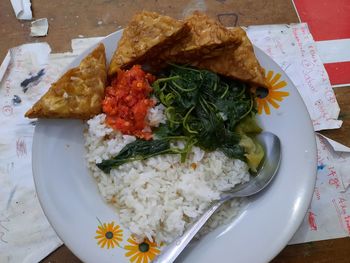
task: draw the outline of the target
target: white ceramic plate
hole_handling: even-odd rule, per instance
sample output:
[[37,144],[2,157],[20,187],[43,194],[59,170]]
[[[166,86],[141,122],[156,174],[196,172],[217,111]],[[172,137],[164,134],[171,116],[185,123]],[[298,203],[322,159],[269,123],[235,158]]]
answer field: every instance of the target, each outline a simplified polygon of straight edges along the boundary
[[[296,231],[306,212],[311,199],[316,176],[316,147],[312,124],[305,106],[298,92],[281,68],[260,50],[256,49],[257,58],[265,69],[271,84],[268,96],[258,101],[262,111],[259,115],[263,128],[278,135],[282,143],[282,163],[278,174],[271,186],[264,193],[251,199],[249,203],[232,223],[218,228],[184,251],[177,262],[250,262],[267,262],[280,252]],[[39,120],[35,130],[33,146],[33,172],[38,196],[44,211],[51,224],[59,236],[75,255],[85,262],[129,262],[138,258],[133,253],[137,254],[139,248],[129,242],[130,233],[119,222],[117,214],[100,197],[95,180],[89,175],[84,157],[85,153],[83,135],[84,123],[80,121],[66,120]],[[101,239],[96,239],[98,226],[108,228],[108,224],[114,222],[114,237],[119,237],[119,246],[107,249],[107,245],[102,248],[98,243]],[[111,58],[112,54],[121,35],[121,30],[102,40],[106,47],[107,57]],[[77,66],[82,59],[93,47],[74,61],[69,67]],[[129,251],[124,247],[129,244]]]

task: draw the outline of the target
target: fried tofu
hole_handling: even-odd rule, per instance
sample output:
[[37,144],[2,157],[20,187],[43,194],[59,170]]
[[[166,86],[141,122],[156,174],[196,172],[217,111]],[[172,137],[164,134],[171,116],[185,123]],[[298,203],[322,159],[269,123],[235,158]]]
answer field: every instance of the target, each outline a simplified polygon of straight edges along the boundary
[[224,49],[231,48],[236,48],[241,43],[240,36],[234,32],[230,33],[230,31],[218,22],[210,18],[206,15],[197,11],[184,20],[190,28],[190,32],[172,47],[160,55],[161,60],[165,61],[169,61],[177,63],[188,63],[194,60],[202,59],[208,57],[212,57],[221,53]]
[[103,44],[99,44],[97,48],[93,50],[90,54],[83,59],[78,67],[69,70],[54,83],[53,83],[49,89],[30,110],[26,112],[25,116],[29,118],[61,118],[84,119],[88,119],[102,112],[102,101],[104,97],[104,91],[107,79],[105,48]]
[[135,64],[142,64],[145,60],[150,60],[159,53],[171,46],[188,33],[189,27],[184,22],[152,12],[143,11],[143,12],[136,14],[128,25],[124,30],[110,64],[108,73],[110,77],[115,74],[120,69],[125,69]]
[[242,40],[241,44],[237,48],[233,48],[227,49],[218,56],[211,58],[201,60],[197,61],[192,61],[191,65],[204,69],[212,71],[225,76],[246,82],[263,87],[267,87],[268,85],[264,76],[264,71],[257,59],[254,52],[253,46],[248,37],[245,31],[242,28],[238,27],[236,28],[230,29],[230,33],[235,35],[235,36],[239,35]]

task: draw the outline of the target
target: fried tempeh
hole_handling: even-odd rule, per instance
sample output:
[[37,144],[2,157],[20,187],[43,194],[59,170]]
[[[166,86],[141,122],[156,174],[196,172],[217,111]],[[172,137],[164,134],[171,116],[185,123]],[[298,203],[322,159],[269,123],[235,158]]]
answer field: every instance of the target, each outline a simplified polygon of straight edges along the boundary
[[54,83],[53,83],[49,89],[34,105],[30,110],[26,112],[25,116],[29,118],[63,118],[84,119],[88,119],[100,113],[101,113],[102,107],[101,103],[104,96],[104,91],[107,79],[105,48],[103,44],[99,44],[98,47],[82,60],[78,67],[69,70]]
[[238,48],[233,48],[227,49],[218,56],[211,58],[206,59],[193,62],[191,64],[200,68],[209,70],[228,77],[236,79],[256,85],[263,87],[267,87],[268,85],[264,76],[264,71],[257,59],[254,52],[253,46],[248,37],[245,31],[242,28],[238,27],[236,28],[230,29],[230,33],[235,35],[239,35],[242,41]]
[[172,47],[160,55],[160,59],[163,61],[169,61],[179,63],[188,63],[194,60],[196,60],[217,55],[225,49],[230,48],[236,48],[241,42],[240,37],[234,32],[230,33],[230,31],[218,22],[210,18],[206,15],[197,11],[184,20],[190,26],[190,32]]
[[175,19],[152,12],[143,11],[143,12],[136,14],[132,19],[128,26],[124,29],[123,34],[119,42],[110,64],[108,74],[111,76],[115,74],[120,69],[124,69],[136,64],[142,64],[143,61],[150,60],[159,53],[171,46],[188,33],[189,29],[187,25],[183,22]]

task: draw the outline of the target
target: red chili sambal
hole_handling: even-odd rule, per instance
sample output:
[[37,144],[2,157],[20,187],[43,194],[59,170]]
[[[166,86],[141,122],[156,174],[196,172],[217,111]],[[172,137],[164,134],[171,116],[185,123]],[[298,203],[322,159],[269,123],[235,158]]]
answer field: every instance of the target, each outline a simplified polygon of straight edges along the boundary
[[155,101],[148,97],[153,90],[150,85],[155,81],[155,76],[152,75],[143,71],[139,65],[135,65],[129,70],[122,70],[118,72],[117,77],[112,80],[111,86],[107,87],[105,93],[105,97],[102,103],[103,111],[106,115],[106,121],[109,126],[123,133],[124,134],[133,135],[140,138],[148,140],[152,138],[152,132],[146,120],[146,118],[149,108],[155,106]]

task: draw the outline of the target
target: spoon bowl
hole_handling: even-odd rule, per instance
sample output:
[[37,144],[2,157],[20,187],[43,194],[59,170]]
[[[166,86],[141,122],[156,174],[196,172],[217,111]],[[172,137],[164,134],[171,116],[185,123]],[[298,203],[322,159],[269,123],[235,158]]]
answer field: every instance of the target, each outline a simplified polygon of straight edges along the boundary
[[256,194],[261,191],[266,187],[267,187],[277,173],[280,164],[281,158],[281,144],[279,138],[275,135],[269,132],[264,132],[259,134],[256,138],[264,149],[265,154],[264,158],[259,166],[258,171],[247,183],[241,184],[235,187],[229,191],[223,193],[221,197],[222,198],[245,197],[250,196]]
[[268,132],[263,132],[256,137],[256,138],[264,149],[265,156],[260,165],[257,174],[246,183],[237,186],[221,194],[221,199],[212,204],[202,216],[185,231],[183,235],[179,237],[164,250],[153,262],[160,263],[170,263],[174,261],[210,217],[223,203],[234,198],[251,196],[260,192],[268,186],[277,173],[281,160],[281,143],[279,139],[275,134]]

